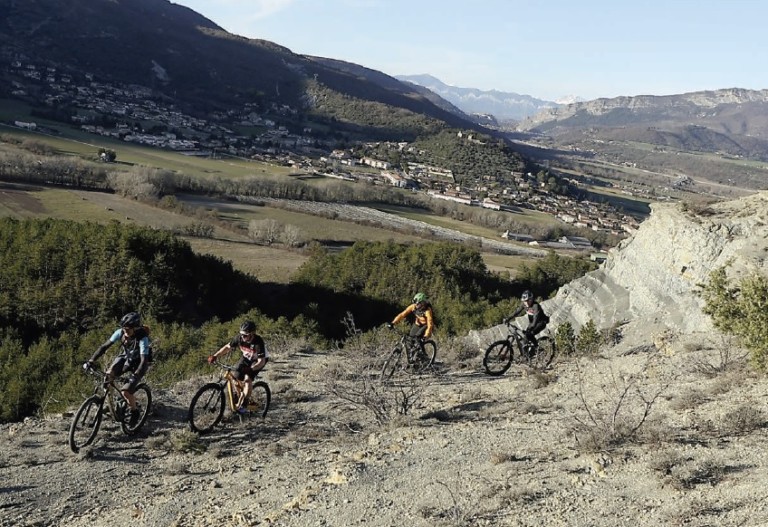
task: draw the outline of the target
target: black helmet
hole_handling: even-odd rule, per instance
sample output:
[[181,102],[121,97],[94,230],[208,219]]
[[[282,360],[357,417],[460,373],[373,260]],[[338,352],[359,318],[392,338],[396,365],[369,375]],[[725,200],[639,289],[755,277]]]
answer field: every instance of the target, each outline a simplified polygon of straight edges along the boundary
[[527,301],[533,299],[533,295],[531,291],[529,290],[527,290],[523,292],[521,297],[522,301]]
[[241,324],[240,329],[240,333],[243,334],[254,333],[256,330],[256,326],[254,322],[249,320],[246,320]]
[[138,312],[131,312],[126,314],[121,318],[120,323],[120,327],[128,327],[133,328],[141,326],[141,318]]

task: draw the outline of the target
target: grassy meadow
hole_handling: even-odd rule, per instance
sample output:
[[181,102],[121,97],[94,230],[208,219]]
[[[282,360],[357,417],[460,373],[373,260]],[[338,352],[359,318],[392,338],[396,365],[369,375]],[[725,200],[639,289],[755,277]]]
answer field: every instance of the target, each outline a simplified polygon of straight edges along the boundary
[[[411,234],[396,232],[383,227],[369,226],[270,207],[251,205],[194,196],[178,196],[179,200],[188,205],[216,212],[218,219],[233,223],[238,229],[224,229],[217,223],[212,238],[187,238],[196,251],[215,255],[232,262],[235,267],[264,281],[286,282],[306,258],[301,250],[286,248],[277,244],[270,247],[254,243],[246,236],[250,221],[274,220],[283,226],[295,226],[305,242],[315,241],[332,246],[344,246],[361,240],[412,243],[431,241]],[[117,154],[117,166],[142,165],[202,178],[259,176],[274,178],[298,177],[292,168],[254,161],[231,158],[204,158],[132,144],[94,135],[57,123],[29,117],[33,121],[54,131],[57,135],[22,130],[4,125],[0,126],[0,133],[22,140],[31,139],[48,145],[60,155],[69,155],[86,159],[95,159],[99,148],[113,149]],[[125,198],[115,194],[56,188],[43,188],[18,185],[0,184],[0,215],[21,218],[37,218],[50,217],[79,221],[110,222],[133,222],[148,227],[178,229],[207,220],[203,216],[192,217]],[[498,238],[499,233],[491,229],[413,209],[377,205],[381,210],[429,224],[487,238]],[[483,257],[490,270],[512,274],[526,258],[487,253]],[[557,223],[555,219],[548,215],[531,211],[520,211],[519,221],[544,225]],[[310,185],[338,185],[338,181],[326,178],[301,178]],[[10,118],[9,102],[0,100],[0,118]],[[18,146],[0,142],[0,151],[18,150]],[[20,119],[18,103],[14,102],[13,118]]]

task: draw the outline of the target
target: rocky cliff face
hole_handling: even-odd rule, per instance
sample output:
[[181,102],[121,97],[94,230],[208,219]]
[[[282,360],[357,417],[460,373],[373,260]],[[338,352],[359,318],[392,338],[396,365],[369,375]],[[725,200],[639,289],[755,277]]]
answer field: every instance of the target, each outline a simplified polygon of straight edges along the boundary
[[632,237],[613,250],[608,260],[597,270],[563,287],[553,299],[543,304],[556,324],[569,319],[577,328],[591,319],[602,329],[623,321],[645,324],[651,327],[685,333],[712,330],[711,320],[702,311],[702,300],[696,295],[697,285],[707,282],[712,271],[730,262],[729,274],[735,277],[754,271],[765,271],[766,240],[768,236],[768,193],[764,192],[741,199],[714,204],[694,212],[678,204],[653,204],[651,216]]
[[[634,236],[626,240],[610,254],[609,259],[598,269],[562,287],[555,297],[541,303],[551,318],[550,330],[554,331],[558,324],[569,320],[576,330],[592,319],[601,330],[617,324],[625,324],[625,334],[636,334],[636,339],[627,339],[626,346],[636,346],[650,342],[657,333],[670,332],[680,335],[714,331],[710,317],[702,312],[703,303],[697,294],[697,285],[707,282],[712,271],[729,263],[728,274],[737,278],[751,272],[768,272],[765,261],[768,245],[768,191],[747,197],[688,210],[679,203],[653,204],[651,217],[644,222]],[[482,331],[473,337],[484,337]]]

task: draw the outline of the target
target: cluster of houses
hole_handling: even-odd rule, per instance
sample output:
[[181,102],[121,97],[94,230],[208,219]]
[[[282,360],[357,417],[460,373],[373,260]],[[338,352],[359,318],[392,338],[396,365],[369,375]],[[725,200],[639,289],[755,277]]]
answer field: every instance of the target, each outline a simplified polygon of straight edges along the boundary
[[[87,132],[117,138],[124,141],[171,149],[195,155],[208,155],[213,152],[248,158],[270,160],[293,166],[298,170],[353,181],[364,179],[374,183],[425,191],[432,198],[502,211],[526,208],[548,213],[573,226],[619,235],[635,231],[638,221],[605,205],[581,201],[548,192],[531,174],[512,174],[514,186],[488,188],[487,183],[477,182],[475,187],[461,187],[451,169],[412,161],[398,170],[387,161],[370,157],[355,157],[350,150],[331,150],[330,145],[313,136],[311,129],[305,128],[301,134],[292,133],[258,111],[254,105],[247,104],[240,110],[212,113],[207,120],[187,115],[152,98],[152,90],[143,86],[121,86],[98,82],[90,73],[78,78],[51,67],[42,67],[13,59],[8,66],[13,77],[27,81],[14,80],[11,87],[13,96],[24,98],[34,89],[37,98],[52,106],[64,105],[78,109],[71,119]],[[232,123],[256,128],[260,132],[247,137],[230,129]],[[286,105],[271,107],[268,115],[292,115],[297,111]],[[405,142],[387,144],[392,148],[413,152],[413,146]],[[139,122],[154,123],[154,131],[139,130]],[[570,239],[559,242],[580,249],[579,240]],[[35,128],[35,123],[17,122],[18,127]],[[466,135],[465,140],[474,141],[473,135]]]

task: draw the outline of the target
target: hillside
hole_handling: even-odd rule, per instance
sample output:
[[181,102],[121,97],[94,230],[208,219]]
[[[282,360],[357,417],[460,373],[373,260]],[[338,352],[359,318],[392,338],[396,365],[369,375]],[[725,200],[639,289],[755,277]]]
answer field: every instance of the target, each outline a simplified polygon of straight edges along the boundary
[[[437,126],[476,127],[470,120],[436,105],[406,84],[380,73],[361,76],[333,62],[296,54],[276,43],[229,34],[214,23],[189,9],[166,0],[75,0],[63,3],[57,0],[0,0],[0,77],[4,80],[0,96],[15,96],[36,105],[56,99],[55,111],[66,113],[70,111],[52,91],[51,84],[98,88],[108,85],[119,87],[124,94],[141,93],[160,107],[171,106],[196,116],[207,116],[218,111],[221,117],[233,111],[269,113],[288,124],[332,124],[335,129],[392,137]],[[397,129],[399,123],[371,118],[381,111],[379,107],[387,108],[392,115],[402,111],[402,130]],[[365,107],[352,113],[343,111],[356,104]],[[317,104],[324,99],[336,101],[333,105]]]
[[521,122],[518,127],[524,141],[550,149],[536,153],[537,157],[549,158],[560,166],[581,167],[585,172],[600,175],[610,174],[617,179],[627,178],[642,182],[644,177],[625,168],[630,167],[673,178],[686,177],[713,185],[698,191],[727,197],[727,187],[754,191],[764,189],[768,158],[768,90],[748,90],[734,88],[664,96],[619,97],[572,104],[562,107],[545,110]]
[[[240,424],[229,420],[214,434],[197,439],[183,432],[185,410],[192,393],[206,379],[194,379],[156,392],[156,409],[143,436],[127,438],[113,427],[101,431],[95,445],[78,455],[69,452],[64,440],[71,415],[51,415],[0,428],[0,458],[6,492],[0,493],[1,526],[155,526],[262,525],[416,525],[589,525],[597,527],[679,525],[757,526],[768,522],[763,485],[768,473],[763,402],[768,396],[768,384],[748,369],[742,352],[708,326],[695,293],[696,285],[714,267],[731,258],[734,277],[748,270],[764,271],[766,193],[735,201],[716,204],[695,213],[670,205],[654,206],[652,215],[601,269],[570,284],[544,305],[556,321],[582,322],[590,315],[602,328],[622,319],[621,336],[592,357],[561,358],[545,373],[516,369],[497,379],[480,374],[479,358],[458,353],[460,342],[441,342],[440,365],[435,375],[403,378],[394,389],[418,389],[412,411],[381,426],[364,409],[330,395],[327,382],[343,356],[348,370],[364,349],[321,351],[278,342],[265,376],[274,390],[273,408],[263,423],[252,419]],[[475,349],[500,336],[498,327],[473,334]],[[365,349],[383,355],[386,347]]]

